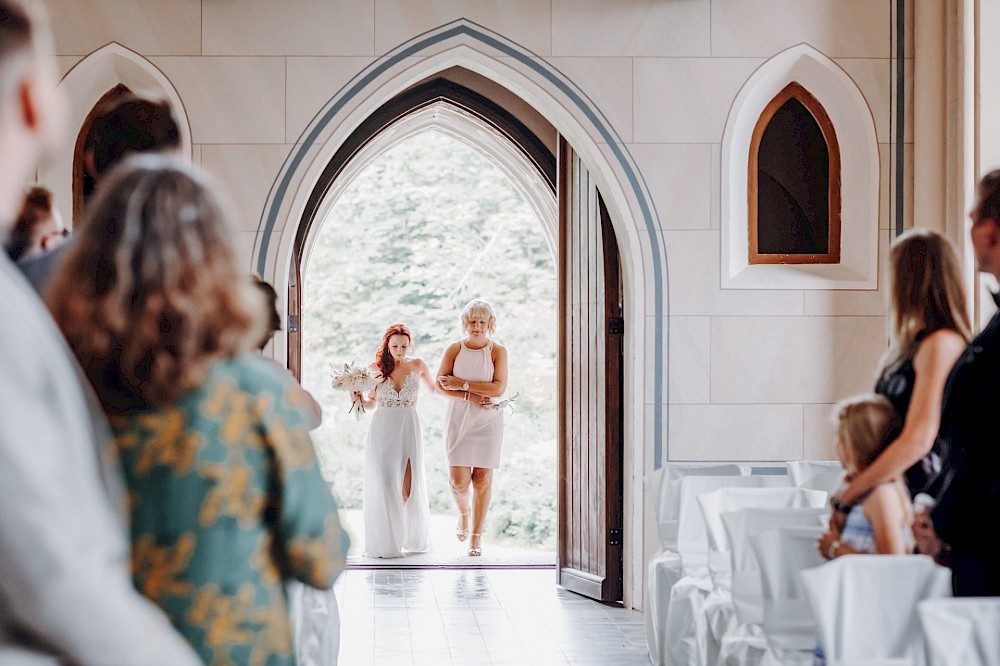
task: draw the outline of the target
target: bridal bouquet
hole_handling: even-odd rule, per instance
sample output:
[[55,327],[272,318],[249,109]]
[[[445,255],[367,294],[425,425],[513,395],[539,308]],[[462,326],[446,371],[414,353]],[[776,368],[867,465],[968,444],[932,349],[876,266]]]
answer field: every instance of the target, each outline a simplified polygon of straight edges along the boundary
[[[331,364],[331,385],[334,390],[347,392],[352,394],[357,393],[363,394],[375,387],[376,383],[375,379],[369,368],[355,363],[344,363],[342,368]],[[352,401],[349,413],[354,413],[358,421],[365,412],[363,403],[355,396]]]
[[515,407],[515,403],[520,393],[517,393],[511,397],[492,404],[491,406],[494,410],[506,412],[509,415],[513,415]]

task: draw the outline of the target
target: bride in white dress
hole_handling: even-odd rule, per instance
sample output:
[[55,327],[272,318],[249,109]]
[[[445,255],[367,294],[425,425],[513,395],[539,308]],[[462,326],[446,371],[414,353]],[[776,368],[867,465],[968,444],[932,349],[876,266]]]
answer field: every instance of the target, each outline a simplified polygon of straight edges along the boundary
[[363,401],[366,409],[375,409],[365,443],[365,470],[363,495],[364,537],[364,554],[370,557],[391,558],[403,556],[404,552],[422,552],[428,549],[429,508],[424,471],[420,424],[416,408],[421,379],[431,392],[435,393],[435,383],[424,361],[406,356],[412,344],[412,336],[404,324],[394,324],[387,329],[372,368],[379,383]]

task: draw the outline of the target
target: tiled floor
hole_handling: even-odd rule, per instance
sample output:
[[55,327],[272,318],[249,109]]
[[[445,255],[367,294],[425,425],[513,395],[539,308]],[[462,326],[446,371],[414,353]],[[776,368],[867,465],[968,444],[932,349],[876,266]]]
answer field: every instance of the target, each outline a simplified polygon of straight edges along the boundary
[[648,664],[642,613],[597,603],[556,587],[554,570],[474,570],[432,569],[424,570],[349,570],[341,576],[335,588],[341,615],[340,666],[411,665],[441,666],[598,664],[620,666]]

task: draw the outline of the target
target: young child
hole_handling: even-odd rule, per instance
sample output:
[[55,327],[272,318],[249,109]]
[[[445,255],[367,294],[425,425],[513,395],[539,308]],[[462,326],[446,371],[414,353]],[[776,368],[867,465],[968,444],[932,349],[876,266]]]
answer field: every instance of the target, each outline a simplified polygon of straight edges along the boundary
[[[897,478],[877,486],[852,507],[840,531],[833,525],[819,540],[819,552],[828,559],[854,553],[905,554],[912,552],[912,535],[910,531],[913,515],[909,494],[901,479]],[[838,429],[837,453],[850,479],[874,461],[889,443],[896,439],[903,425],[890,402],[880,395],[866,394],[846,399],[835,408]]]

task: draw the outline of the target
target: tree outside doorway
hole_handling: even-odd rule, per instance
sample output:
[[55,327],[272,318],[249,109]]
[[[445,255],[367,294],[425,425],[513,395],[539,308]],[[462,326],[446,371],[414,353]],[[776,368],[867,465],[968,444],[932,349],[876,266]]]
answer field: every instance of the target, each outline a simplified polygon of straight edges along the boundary
[[[557,446],[556,441],[558,296],[554,258],[538,218],[516,185],[486,154],[439,130],[424,130],[388,149],[366,166],[342,192],[317,230],[315,242],[303,271],[302,328],[302,377],[304,386],[324,405],[324,423],[313,435],[322,468],[347,516],[362,508],[363,440],[369,421],[348,414],[349,397],[330,388],[330,365],[353,361],[370,363],[387,325],[404,322],[414,334],[414,355],[423,358],[435,373],[446,345],[460,337],[459,313],[471,298],[487,299],[498,313],[497,339],[509,348],[510,368],[507,398],[517,394],[515,414],[507,417],[502,458],[486,528],[486,541],[554,551],[557,537]],[[446,399],[422,393],[419,405],[431,513],[457,516],[449,490],[443,439]],[[360,542],[351,549],[360,554]]]

